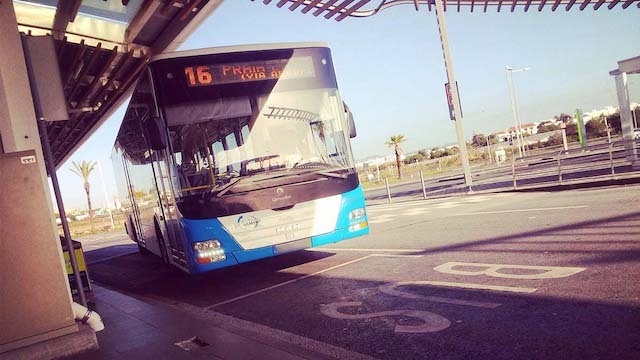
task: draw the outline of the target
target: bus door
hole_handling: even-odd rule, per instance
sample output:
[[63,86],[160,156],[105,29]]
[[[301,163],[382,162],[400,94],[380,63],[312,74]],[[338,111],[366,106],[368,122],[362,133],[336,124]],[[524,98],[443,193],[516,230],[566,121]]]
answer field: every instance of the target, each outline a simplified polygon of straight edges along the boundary
[[172,175],[169,164],[172,159],[168,156],[169,150],[159,150],[154,152],[154,161],[153,163],[160,200],[159,209],[164,223],[166,236],[174,261],[186,267],[186,256],[183,237],[175,201],[175,189],[173,188]]
[[135,196],[135,190],[133,185],[129,167],[126,159],[123,159],[123,165],[125,176],[127,180],[127,185],[129,197],[131,205],[131,214],[130,216],[132,229],[128,229],[135,235],[135,239],[141,243],[141,244],[146,245],[146,240],[144,235],[143,235],[141,222],[140,221],[140,212]]

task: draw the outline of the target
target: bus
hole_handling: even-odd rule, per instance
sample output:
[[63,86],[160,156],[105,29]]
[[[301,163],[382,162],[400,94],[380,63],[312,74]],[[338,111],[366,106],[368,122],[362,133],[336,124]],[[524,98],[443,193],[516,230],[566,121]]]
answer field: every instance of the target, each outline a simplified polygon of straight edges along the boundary
[[365,235],[369,230],[364,198],[355,167],[350,141],[356,134],[353,116],[342,100],[338,89],[330,50],[324,43],[294,43],[212,48],[161,54],[151,59],[136,84],[113,148],[112,157],[118,194],[126,215],[125,228],[131,239],[138,244],[141,253],[158,255],[163,261],[191,274],[195,274]]

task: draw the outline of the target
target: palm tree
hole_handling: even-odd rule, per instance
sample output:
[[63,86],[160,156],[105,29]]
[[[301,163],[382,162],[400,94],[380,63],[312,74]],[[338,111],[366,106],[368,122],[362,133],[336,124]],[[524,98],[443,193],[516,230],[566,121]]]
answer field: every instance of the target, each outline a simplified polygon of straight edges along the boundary
[[72,161],[74,168],[68,169],[72,172],[76,174],[82,178],[84,182],[84,188],[86,193],[87,199],[88,209],[91,227],[92,232],[94,230],[93,223],[93,216],[91,200],[90,195],[90,188],[89,177],[92,171],[95,169],[96,163],[95,161],[83,161],[79,163]]
[[400,180],[401,176],[401,161],[402,149],[400,148],[400,144],[407,140],[406,139],[404,135],[398,134],[400,135],[392,135],[389,140],[384,143],[389,147],[389,148],[394,147],[395,154],[396,158],[396,164],[398,172],[398,177]]

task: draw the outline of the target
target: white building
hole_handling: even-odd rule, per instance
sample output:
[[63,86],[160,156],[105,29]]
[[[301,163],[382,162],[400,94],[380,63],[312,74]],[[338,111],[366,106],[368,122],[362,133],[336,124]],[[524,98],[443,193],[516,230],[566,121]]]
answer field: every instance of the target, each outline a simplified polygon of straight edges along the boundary
[[508,141],[512,139],[516,139],[520,133],[524,136],[527,136],[537,134],[538,130],[538,122],[534,122],[530,123],[526,123],[521,125],[520,132],[514,126],[502,131],[495,132],[491,134],[500,142]]

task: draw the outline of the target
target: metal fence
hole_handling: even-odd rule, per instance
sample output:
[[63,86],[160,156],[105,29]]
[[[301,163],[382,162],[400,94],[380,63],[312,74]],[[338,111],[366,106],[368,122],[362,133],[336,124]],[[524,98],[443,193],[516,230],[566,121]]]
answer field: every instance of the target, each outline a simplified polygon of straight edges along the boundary
[[615,142],[594,145],[581,148],[541,153],[512,160],[512,187],[516,189],[524,187],[543,185],[547,183],[555,183],[562,185],[570,183],[589,182],[609,179],[613,180],[621,178],[640,175],[640,171],[633,168],[633,156],[628,156],[628,148],[638,150],[640,146],[640,140],[620,140]]
[[[609,143],[605,142],[585,147],[538,152],[524,157],[513,157],[510,161],[497,165],[489,165],[472,168],[473,185],[471,190],[478,191],[495,191],[514,190],[547,186],[573,184],[607,180],[616,180],[634,177],[640,179],[640,161],[637,156],[629,156],[631,148],[640,153],[640,140],[620,140]],[[465,186],[464,179],[459,170],[453,174],[424,179],[420,170],[420,187],[414,185],[413,190],[407,190],[406,186],[397,188],[390,187],[385,178],[386,190],[385,199],[391,203],[393,196],[415,196],[428,197],[448,195],[459,193],[466,193],[470,190]],[[382,200],[382,195],[375,198]]]

